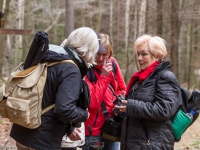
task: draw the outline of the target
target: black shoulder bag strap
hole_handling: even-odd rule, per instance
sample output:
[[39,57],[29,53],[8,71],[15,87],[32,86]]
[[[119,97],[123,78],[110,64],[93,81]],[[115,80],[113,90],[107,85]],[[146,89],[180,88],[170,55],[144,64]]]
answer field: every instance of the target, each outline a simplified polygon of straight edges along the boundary
[[117,82],[116,72],[117,68],[115,63],[113,59],[111,59],[113,71],[114,77]]
[[[106,108],[104,100],[103,100],[101,104],[102,110],[103,110],[103,114],[105,118],[109,118],[108,110]],[[117,96],[114,92],[112,87],[113,86],[109,84],[109,86],[108,86],[114,96],[117,98]]]

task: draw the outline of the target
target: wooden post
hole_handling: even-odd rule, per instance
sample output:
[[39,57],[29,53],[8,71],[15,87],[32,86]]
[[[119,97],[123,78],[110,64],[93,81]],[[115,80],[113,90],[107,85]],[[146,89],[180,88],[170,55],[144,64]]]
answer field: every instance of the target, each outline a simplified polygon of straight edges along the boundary
[[4,29],[0,28],[0,34],[16,34],[25,35],[29,35],[30,34],[32,30],[28,30],[14,29]]

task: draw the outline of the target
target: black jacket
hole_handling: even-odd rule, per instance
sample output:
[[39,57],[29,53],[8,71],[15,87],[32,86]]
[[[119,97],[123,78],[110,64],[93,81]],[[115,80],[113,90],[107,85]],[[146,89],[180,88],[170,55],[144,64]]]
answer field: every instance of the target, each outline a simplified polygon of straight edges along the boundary
[[159,64],[151,75],[140,84],[137,86],[134,85],[138,84],[137,80],[133,82],[132,86],[128,92],[126,99],[128,99],[127,108],[125,116],[123,122],[121,140],[121,150],[174,150],[174,140],[170,117],[174,115],[181,104],[181,100],[177,98],[179,94],[181,94],[178,81],[174,74],[170,71],[165,71],[156,85],[155,86],[155,81],[157,76],[160,71],[164,69],[168,70],[170,69],[170,65],[168,61],[164,61]]
[[[16,124],[13,124],[10,135],[13,139],[22,144],[28,147],[33,148],[37,150],[57,150],[61,149],[61,143],[63,136],[66,131],[69,135],[73,131],[74,127],[71,126],[71,123],[77,123],[84,122],[87,118],[87,111],[80,108],[76,106],[77,101],[79,97],[81,78],[82,80],[81,74],[78,68],[74,64],[68,63],[62,63],[49,67],[47,71],[47,79],[45,84],[44,93],[42,101],[42,107],[43,109],[55,103],[55,107],[51,110],[41,116],[42,124],[36,129],[28,129],[23,127]],[[43,61],[57,61],[61,60],[70,59],[69,55],[59,54],[50,50],[46,52]],[[85,66],[86,65],[84,61],[80,63]]]

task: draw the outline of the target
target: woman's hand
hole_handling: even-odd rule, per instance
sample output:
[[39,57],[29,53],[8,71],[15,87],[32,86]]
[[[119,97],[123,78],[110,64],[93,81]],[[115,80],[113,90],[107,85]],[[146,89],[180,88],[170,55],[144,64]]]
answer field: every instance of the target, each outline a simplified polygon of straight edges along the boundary
[[68,136],[71,141],[76,141],[81,140],[81,136],[78,134],[81,133],[81,129],[77,128],[75,128],[73,132]]
[[88,114],[87,120],[88,118],[89,120],[90,114],[88,110],[87,108]]
[[107,63],[105,58],[104,63],[104,65],[103,63],[101,74],[102,74],[108,77],[109,74],[112,70],[112,63],[108,62]]
[[115,105],[114,107],[118,109],[120,110],[118,111],[125,112],[126,112],[127,102],[127,100],[121,100],[121,102],[125,105],[121,106]]

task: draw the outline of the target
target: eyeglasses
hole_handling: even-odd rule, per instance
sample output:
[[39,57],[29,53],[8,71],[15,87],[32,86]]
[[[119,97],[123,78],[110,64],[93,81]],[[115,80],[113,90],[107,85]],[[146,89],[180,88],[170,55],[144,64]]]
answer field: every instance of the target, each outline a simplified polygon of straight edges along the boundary
[[104,58],[108,56],[108,54],[106,53],[100,54],[102,53],[97,53],[96,55],[97,57],[101,57],[102,56]]

